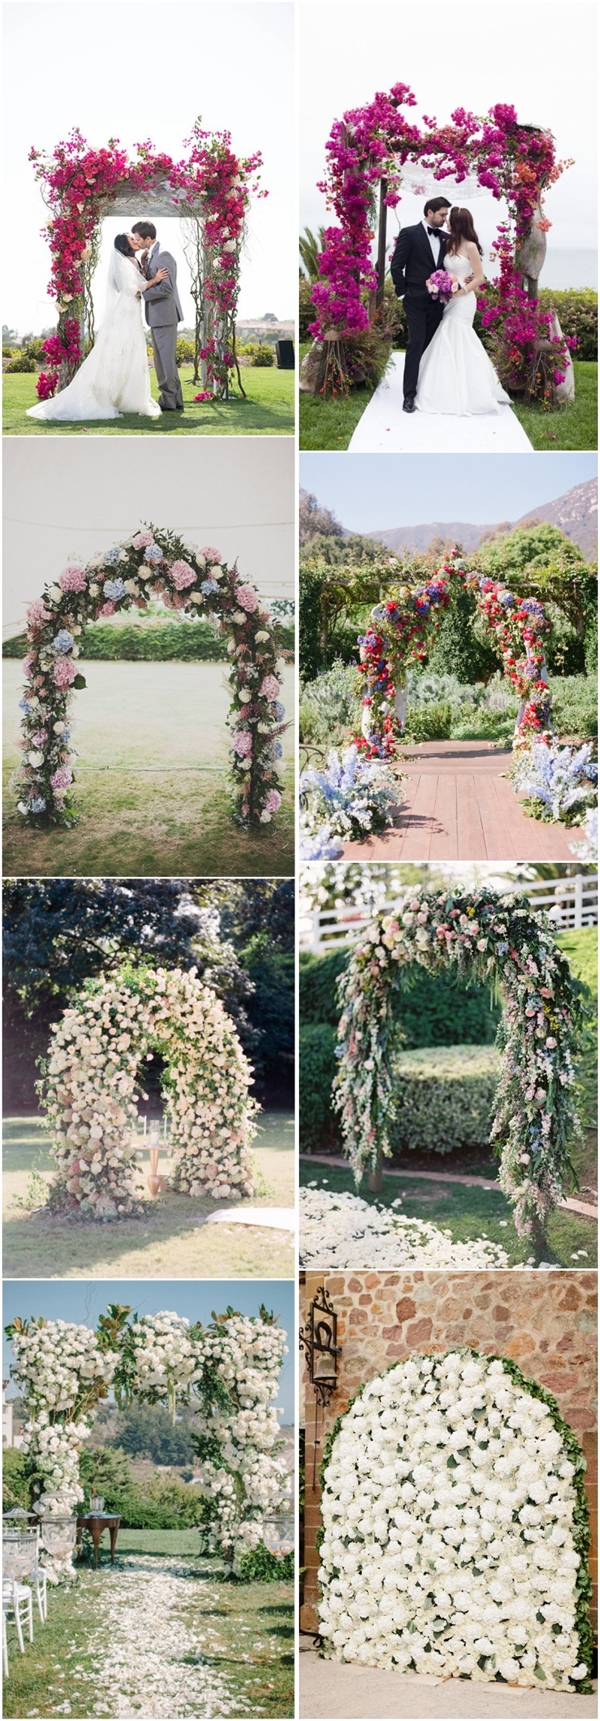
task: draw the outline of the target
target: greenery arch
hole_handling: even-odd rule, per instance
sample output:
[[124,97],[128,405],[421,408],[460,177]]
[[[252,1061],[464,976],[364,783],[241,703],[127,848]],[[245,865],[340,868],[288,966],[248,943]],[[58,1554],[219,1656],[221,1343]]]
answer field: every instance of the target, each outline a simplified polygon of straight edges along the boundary
[[354,947],[346,973],[341,976],[340,1063],[334,1090],[347,1152],[358,1185],[366,1166],[376,1171],[389,1151],[388,1123],[393,1110],[393,1034],[399,964],[416,961],[433,973],[444,967],[493,984],[502,994],[505,1012],[497,1035],[504,1056],[491,1135],[498,1145],[500,1186],[513,1203],[516,1230],[542,1249],[544,1221],[562,1195],[565,1179],[575,1177],[568,1146],[579,1125],[574,1098],[573,1054],[577,1045],[580,1008],[567,960],[556,944],[546,915],[533,912],[525,895],[503,896],[484,888],[471,892],[416,888],[405,891],[393,909],[380,909]]
[[593,1642],[589,1614],[589,1516],[583,1481],[585,1458],[554,1397],[507,1357],[484,1356],[465,1348],[438,1354],[413,1354],[363,1385],[336,1422],[325,1445],[321,1472],[323,1529],[320,1542],[321,1632],[326,1652],[339,1659],[415,1672],[544,1689],[589,1690]]
[[126,974],[91,984],[54,1028],[44,1078],[38,1085],[52,1138],[51,1152],[59,1171],[49,1201],[58,1210],[104,1220],[143,1210],[134,1142],[141,1063],[158,1048],[167,1062],[164,1080],[175,1165],[172,1181],[176,1190],[192,1196],[209,1195],[216,1199],[253,1194],[253,1177],[250,1144],[255,1133],[254,1117],[259,1107],[249,1095],[252,1074],[233,1023],[215,994],[196,977],[196,971],[131,969]]
[[30,158],[50,214],[45,228],[53,259],[50,291],[58,306],[58,331],[43,345],[50,369],[39,376],[37,387],[41,400],[50,397],[74,376],[94,331],[91,283],[99,252],[101,222],[106,215],[140,213],[136,205],[142,197],[148,214],[183,218],[184,246],[191,274],[191,290],[195,305],[195,380],[201,374],[207,397],[227,398],[232,370],[236,367],[239,386],[244,394],[236,358],[235,335],[241,256],[247,215],[252,195],[265,196],[257,181],[262,161],[260,151],[244,159],[234,153],[229,132],[204,132],[198,119],[186,144],[187,158],[176,162],[148,142],[138,146],[131,159],[115,138],[99,149],[90,146],[77,128],[48,155],[32,148]]
[[[273,1407],[287,1335],[263,1305],[256,1316],[243,1316],[230,1307],[206,1328],[172,1312],[138,1316],[126,1305],[111,1304],[96,1328],[66,1322],[16,1318],[6,1328],[17,1358],[12,1370],[25,1400],[26,1421],[23,1435],[33,1506],[43,1526],[72,1515],[83,1498],[78,1472],[81,1449],[92,1430],[97,1409],[112,1387],[118,1404],[134,1401],[168,1404],[174,1421],[177,1404],[194,1402],[198,1412],[196,1443],[204,1503],[204,1518],[211,1546],[230,1563],[261,1540],[263,1517],[281,1507],[286,1495],[287,1472],[281,1458],[277,1410]],[[50,1581],[59,1582],[74,1576],[68,1549],[45,1560]]]
[[175,532],[150,526],[85,563],[74,559],[28,608],[27,654],[23,663],[28,684],[21,705],[23,763],[16,778],[22,790],[18,811],[34,825],[72,825],[71,789],[75,754],[69,744],[68,714],[73,691],[86,686],[77,668],[78,639],[86,623],[134,607],[143,611],[151,597],[158,598],[184,620],[209,615],[228,638],[232,700],[228,721],[232,733],[230,768],[234,820],[245,827],[268,825],[282,802],[276,761],[281,755],[284,709],[279,697],[284,660],[278,656],[277,627],[253,586],[242,581],[235,563],[229,567],[219,551],[209,546],[200,551],[184,543]]

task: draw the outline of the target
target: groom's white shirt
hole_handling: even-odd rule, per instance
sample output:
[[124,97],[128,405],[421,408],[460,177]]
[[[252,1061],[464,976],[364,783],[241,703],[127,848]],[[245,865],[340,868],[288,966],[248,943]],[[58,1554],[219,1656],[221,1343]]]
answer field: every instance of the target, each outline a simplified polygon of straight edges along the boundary
[[160,243],[158,237],[153,243],[152,247],[147,256],[147,266],[146,264],[149,276],[152,272],[150,266],[155,255],[160,249]]
[[421,224],[423,225],[429,242],[436,268],[438,265],[441,245],[441,241],[437,234],[433,235],[428,232],[428,224],[425,218],[422,218]]

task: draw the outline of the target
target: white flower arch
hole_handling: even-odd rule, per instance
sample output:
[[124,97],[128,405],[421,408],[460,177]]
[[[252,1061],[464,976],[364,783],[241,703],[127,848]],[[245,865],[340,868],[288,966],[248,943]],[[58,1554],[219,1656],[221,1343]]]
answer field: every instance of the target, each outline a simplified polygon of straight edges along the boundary
[[106,1220],[139,1210],[142,1190],[135,1145],[140,1064],[157,1049],[167,1062],[164,1082],[175,1166],[172,1179],[176,1189],[191,1196],[210,1195],[216,1199],[253,1194],[251,1143],[257,1104],[248,1094],[253,1071],[242,1050],[234,1024],[216,995],[197,978],[196,970],[135,970],[91,984],[54,1027],[45,1075],[38,1085],[52,1138],[51,1152],[59,1170],[49,1197],[54,1208]]
[[[133,1400],[168,1404],[174,1419],[177,1403],[191,1404],[196,1411],[195,1431],[206,1525],[211,1548],[231,1563],[262,1539],[264,1516],[280,1509],[287,1496],[288,1473],[282,1457],[278,1413],[274,1405],[287,1334],[262,1305],[257,1316],[243,1316],[230,1307],[205,1327],[169,1311],[139,1317],[126,1306],[110,1305],[94,1333],[88,1326],[56,1321],[15,1319],[6,1329],[17,1357],[12,1372],[24,1397],[26,1414],[23,1443],[32,1482],[35,1509],[42,1519],[74,1514],[84,1497],[78,1474],[81,1446],[92,1431],[97,1408],[112,1387],[119,1404]],[[47,1559],[49,1578],[56,1582],[73,1575],[70,1558],[63,1560]]]
[[413,1354],[364,1386],[335,1426],[325,1448],[323,1467],[320,1630],[326,1653],[339,1660],[413,1672],[550,1689],[570,1689],[587,1681],[591,1653],[588,1514],[582,1479],[585,1463],[574,1435],[563,1421],[554,1398],[509,1360],[456,1349],[443,1356]]

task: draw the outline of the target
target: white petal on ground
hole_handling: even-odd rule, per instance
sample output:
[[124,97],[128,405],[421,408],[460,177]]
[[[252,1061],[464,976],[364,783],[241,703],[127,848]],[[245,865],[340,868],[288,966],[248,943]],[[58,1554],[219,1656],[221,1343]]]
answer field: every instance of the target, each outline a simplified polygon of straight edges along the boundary
[[303,1266],[350,1268],[391,1269],[411,1265],[418,1267],[505,1268],[509,1265],[507,1253],[502,1247],[483,1238],[454,1243],[450,1231],[441,1229],[430,1222],[400,1216],[347,1192],[335,1194],[321,1189],[306,1188],[300,1191],[300,1261]]

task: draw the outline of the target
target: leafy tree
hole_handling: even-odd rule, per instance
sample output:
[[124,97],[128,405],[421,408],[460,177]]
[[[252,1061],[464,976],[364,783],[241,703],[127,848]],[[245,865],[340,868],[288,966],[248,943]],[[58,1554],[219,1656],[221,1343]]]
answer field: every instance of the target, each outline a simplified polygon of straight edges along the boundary
[[323,248],[324,236],[324,227],[319,226],[316,236],[310,228],[306,227],[299,240],[299,248],[302,265],[310,281],[317,280],[319,272],[318,260]]
[[160,1405],[134,1404],[119,1415],[116,1431],[107,1442],[107,1449],[133,1457],[148,1456],[155,1464],[168,1465],[189,1465],[193,1458],[193,1448],[188,1425],[179,1419],[173,1424],[168,1410]]
[[343,537],[343,528],[332,511],[321,505],[315,495],[301,488],[299,495],[299,541],[302,546],[317,535],[339,537]]

